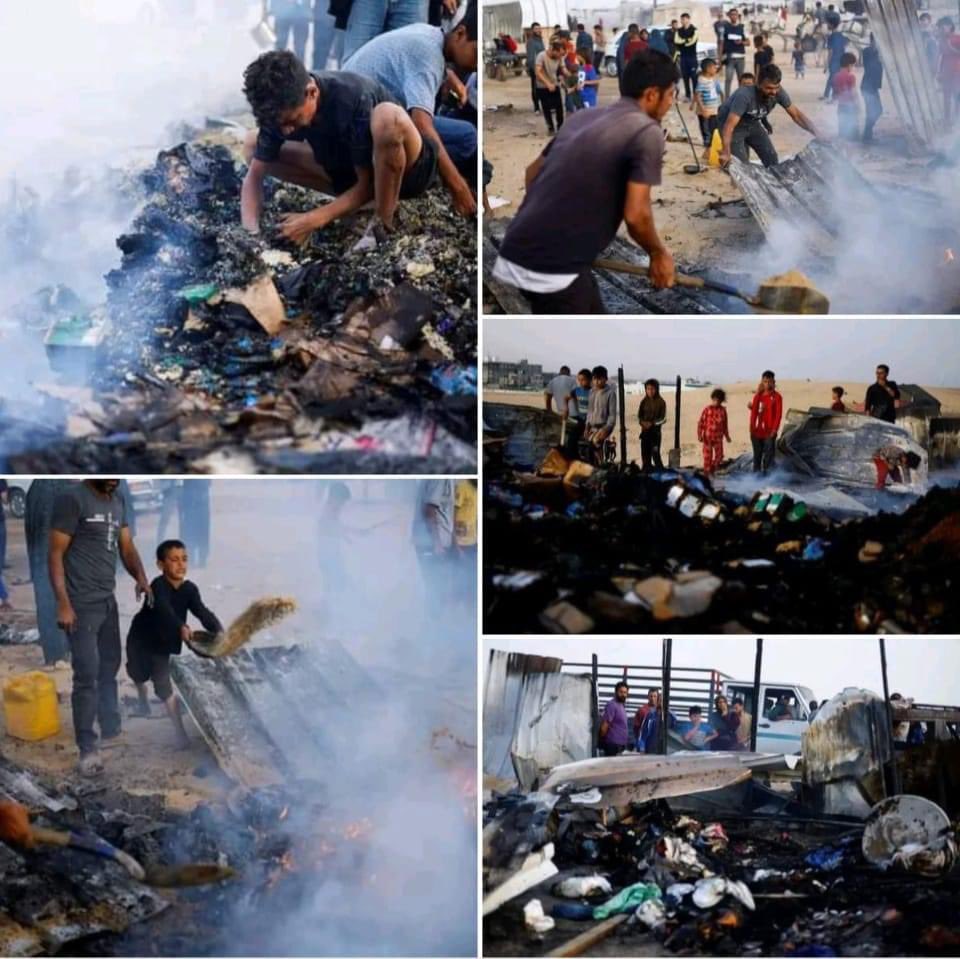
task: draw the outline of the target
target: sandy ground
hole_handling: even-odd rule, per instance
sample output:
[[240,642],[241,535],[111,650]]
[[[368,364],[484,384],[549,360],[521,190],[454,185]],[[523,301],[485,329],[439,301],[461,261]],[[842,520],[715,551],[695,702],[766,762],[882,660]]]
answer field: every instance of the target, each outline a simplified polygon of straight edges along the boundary
[[[676,142],[685,134],[675,108],[663,122],[668,134],[661,186],[654,190],[654,209],[659,231],[679,262],[701,267],[712,266],[736,272],[746,271],[750,265],[731,258],[729,246],[742,250],[760,247],[764,233],[741,204],[702,214],[709,203],[739,200],[741,195],[726,173],[716,168],[697,175],[684,174],[682,167],[694,161],[689,142]],[[513,217],[524,195],[524,171],[549,141],[542,117],[533,113],[527,74],[504,81],[484,79],[483,153],[496,169],[488,193],[508,199],[510,204],[492,211],[494,217]],[[825,82],[825,74],[814,65],[814,55],[807,54],[806,76],[801,80],[794,79],[789,49],[784,53],[782,38],[774,36],[771,41],[784,78],[784,89],[828,138],[837,135],[837,107],[819,101]],[[887,92],[883,91],[885,114],[876,126],[877,143],[868,148],[858,144],[848,147],[864,174],[875,181],[903,182],[904,177],[912,178],[911,162],[893,154],[899,124]],[[776,109],[770,118],[774,129],[773,139],[781,158],[799,151],[811,137],[795,125],[782,109]],[[681,97],[680,107],[699,154],[703,150],[696,116]],[[599,89],[600,106],[618,98],[617,79],[604,76]],[[793,17],[788,29],[796,29]],[[861,74],[857,69],[858,90]],[[753,69],[750,55],[748,69]]]
[[[409,540],[411,504],[385,495],[386,482],[374,480],[353,482],[354,497],[369,490],[369,502],[353,501],[346,506],[341,522],[352,530],[353,554],[344,561],[346,593],[329,598],[317,560],[320,547],[316,532],[321,499],[314,481],[260,481],[256,483],[220,480],[212,493],[211,553],[207,569],[192,569],[188,576],[200,586],[205,602],[226,625],[257,596],[293,595],[301,607],[297,613],[251,640],[252,644],[308,644],[319,636],[336,636],[363,665],[373,671],[387,668],[412,675],[446,675],[445,692],[436,697],[436,711],[457,735],[473,741],[474,682],[472,668],[462,668],[462,650],[431,657],[424,648],[419,654],[414,640],[422,625],[417,617],[422,593]],[[104,781],[133,793],[163,793],[170,808],[188,809],[204,800],[223,797],[234,785],[224,777],[193,723],[185,717],[191,746],[181,751],[160,702],[152,698],[153,718],[129,717],[122,700],[137,693],[123,666],[118,677],[124,728],[121,738],[101,751],[105,766]],[[58,687],[60,734],[39,742],[22,742],[4,734],[0,743],[4,756],[37,771],[72,777],[77,758],[70,707],[71,671],[67,665],[48,671]],[[8,517],[8,568],[3,571],[15,611],[2,620],[35,625],[35,610],[22,522]],[[40,645],[0,646],[0,686],[13,674],[44,668]],[[159,513],[138,513],[136,541],[149,577],[156,575],[154,561]],[[380,595],[391,601],[377,606],[378,619],[350,609],[357,604],[349,584],[361,587],[367,574],[375,576]],[[122,571],[118,573],[117,595],[123,638],[137,607],[132,580]],[[374,564],[363,544],[371,539],[384,558],[372,574],[364,572]],[[284,495],[251,497],[250,493],[277,482]],[[166,535],[178,536],[176,518]],[[453,625],[447,640],[458,638]],[[335,614],[346,609],[350,620]]]
[[[725,443],[725,456],[734,457],[750,450],[748,406],[758,381],[741,380],[736,382],[719,384],[727,393],[727,407],[732,443]],[[696,438],[698,421],[702,409],[710,403],[709,394],[714,387],[683,390],[680,417],[682,466],[702,466],[702,451]],[[784,399],[784,411],[793,408],[805,410],[813,406],[828,407],[832,399],[831,392],[834,382],[818,381],[780,380],[777,386]],[[628,458],[640,462],[638,410],[642,395],[628,393],[627,398]],[[543,394],[494,391],[484,391],[484,401],[543,407]],[[960,415],[960,388],[932,388],[928,390],[942,402],[944,415]],[[667,452],[673,445],[675,412],[673,391],[663,393],[668,409],[667,422],[663,429],[662,457],[667,462]],[[848,403],[861,402],[868,383],[842,383],[849,393],[845,398]]]

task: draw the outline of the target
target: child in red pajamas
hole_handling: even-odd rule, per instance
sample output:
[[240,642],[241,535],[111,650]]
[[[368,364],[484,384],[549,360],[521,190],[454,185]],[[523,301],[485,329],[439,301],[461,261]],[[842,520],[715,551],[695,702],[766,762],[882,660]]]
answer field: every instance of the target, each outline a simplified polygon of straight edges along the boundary
[[729,434],[727,412],[723,404],[727,398],[723,389],[715,389],[711,394],[711,404],[702,411],[698,426],[698,438],[703,447],[703,470],[709,474],[714,473],[724,459],[723,440],[732,441]]

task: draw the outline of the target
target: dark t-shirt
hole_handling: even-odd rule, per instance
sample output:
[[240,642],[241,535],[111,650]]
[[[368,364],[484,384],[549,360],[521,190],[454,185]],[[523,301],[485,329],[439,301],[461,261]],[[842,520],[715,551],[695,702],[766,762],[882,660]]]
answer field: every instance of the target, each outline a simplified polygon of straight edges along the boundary
[[[518,212],[506,232],[500,252],[504,258],[523,268],[549,274],[575,274],[590,266],[599,253],[614,239],[622,219],[628,182],[646,183],[652,186],[660,184],[664,142],[662,128],[632,100],[623,97],[611,105],[574,113],[543,152],[543,167],[531,185]],[[558,215],[558,201],[562,205],[566,197],[575,199],[579,214],[574,218]]]
[[744,42],[734,42],[735,39],[739,41],[744,41],[745,37],[744,26],[742,23],[734,24],[727,22],[724,30],[723,53],[724,57],[745,57],[746,51],[746,46]]
[[870,415],[891,423],[895,422],[896,413],[895,400],[900,399],[900,392],[895,382],[887,380],[887,384],[893,391],[893,397],[882,387],[877,383],[872,384],[866,391],[865,402],[865,408]]
[[742,86],[721,106],[717,116],[721,130],[731,113],[741,116],[740,124],[759,125],[777,105],[787,108],[792,105],[792,101],[788,93],[782,87],[774,98],[762,97],[757,86]]
[[145,602],[132,621],[128,638],[131,642],[142,643],[151,653],[178,655],[182,650],[181,627],[186,624],[188,612],[193,614],[208,632],[215,633],[222,632],[223,628],[217,617],[203,604],[199,589],[193,582],[186,580],[177,588],[171,585],[165,577],[160,576],[151,581],[154,600],[152,608]]
[[71,536],[71,542],[64,555],[64,567],[68,597],[74,606],[99,602],[113,596],[116,585],[116,570],[120,530],[128,525],[126,503],[119,489],[108,498],[97,495],[84,483],[78,483],[58,496],[54,504],[51,528]]
[[286,137],[277,129],[260,128],[254,157],[264,162],[278,160],[282,145],[286,140],[308,142],[316,159],[331,178],[335,193],[341,194],[356,182],[355,168],[373,168],[373,148],[370,121],[373,109],[382,102],[398,103],[382,84],[368,77],[341,71],[326,71],[310,74],[320,88],[320,102],[312,124]]

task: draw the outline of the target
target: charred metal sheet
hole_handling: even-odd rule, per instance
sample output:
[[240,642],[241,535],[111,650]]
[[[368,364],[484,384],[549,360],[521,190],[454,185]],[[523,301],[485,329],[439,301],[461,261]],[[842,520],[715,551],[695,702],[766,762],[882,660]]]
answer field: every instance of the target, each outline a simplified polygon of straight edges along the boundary
[[[74,850],[42,848],[33,851],[22,851],[0,843],[0,956],[27,956],[58,953],[71,942],[97,933],[122,931],[132,924],[148,919],[164,910],[169,904],[149,888],[133,881],[121,865]],[[56,794],[44,787],[30,772],[0,759],[0,797],[15,800],[31,809],[54,813],[77,809],[77,803],[72,797]],[[41,818],[40,825],[50,825]]]
[[918,19],[918,5],[912,0],[864,0],[869,22],[869,28],[875,35],[883,59],[885,88],[889,91],[895,103],[899,117],[910,140],[915,146],[932,147],[944,131],[943,98],[937,84],[934,71],[930,67],[923,36]]
[[794,466],[811,477],[820,477],[856,486],[873,487],[876,483],[876,472],[873,462],[873,453],[882,447],[895,446],[916,453],[921,459],[921,467],[911,471],[908,486],[919,489],[925,488],[927,475],[927,453],[905,427],[856,413],[838,413],[825,409],[814,408],[806,412],[789,410],[778,446],[781,452],[789,457]]
[[527,679],[542,674],[559,674],[562,664],[560,659],[520,654],[512,654],[492,649],[486,674],[483,704],[483,773],[503,779],[513,779],[511,755]]
[[[602,269],[594,271],[604,305],[609,313],[624,314],[652,314],[665,315],[746,313],[750,311],[741,300],[713,291],[693,291],[683,288],[656,290],[645,279]],[[514,315],[532,312],[521,292],[496,280],[492,272],[498,249],[509,222],[509,218],[498,218],[485,225],[484,258],[484,286],[485,300],[495,303],[503,313]],[[618,237],[598,257],[643,266],[649,261],[640,247]],[[751,282],[728,274],[712,271],[713,278],[749,289]],[[692,275],[707,276],[706,272],[681,262],[677,268]]]
[[559,417],[540,408],[501,403],[485,403],[483,405],[484,427],[486,431],[504,434],[506,438],[503,455],[505,461],[518,468],[532,471],[543,459],[551,448],[560,445],[561,435],[561,421]]
[[561,764],[589,758],[593,752],[593,692],[591,676],[559,673],[527,674],[523,686],[511,750],[511,760],[522,790],[529,791],[544,771]]
[[298,646],[244,648],[225,658],[179,657],[171,661],[173,679],[190,713],[226,775],[249,787],[280,783],[288,778],[310,779],[316,776],[318,756],[334,761],[337,731],[348,703],[345,691],[364,689],[369,693],[377,688],[341,645],[328,640],[310,651]]

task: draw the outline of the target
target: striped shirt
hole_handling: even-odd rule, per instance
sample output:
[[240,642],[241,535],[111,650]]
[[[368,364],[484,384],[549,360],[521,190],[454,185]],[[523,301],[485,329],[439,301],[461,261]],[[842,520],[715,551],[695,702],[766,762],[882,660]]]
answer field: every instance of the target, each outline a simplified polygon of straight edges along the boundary
[[698,75],[696,92],[699,96],[703,107],[704,115],[712,115],[716,113],[722,100],[722,92],[720,82],[717,77],[707,77],[702,73]]

